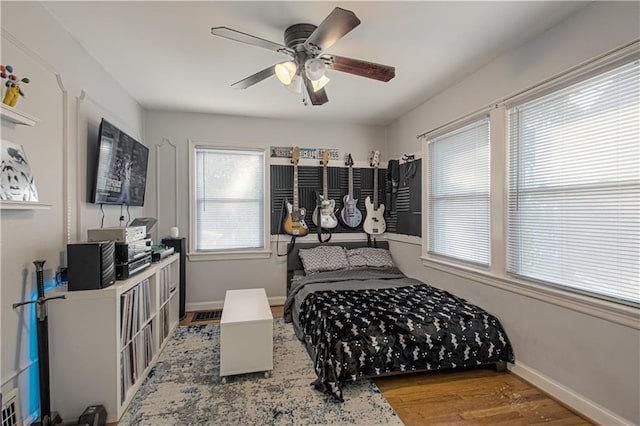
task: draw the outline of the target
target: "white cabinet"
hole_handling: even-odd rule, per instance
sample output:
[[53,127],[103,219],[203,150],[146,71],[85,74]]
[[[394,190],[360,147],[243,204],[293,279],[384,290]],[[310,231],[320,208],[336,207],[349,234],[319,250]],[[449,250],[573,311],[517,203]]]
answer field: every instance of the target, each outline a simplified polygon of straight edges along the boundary
[[167,339],[178,324],[179,306],[178,278],[179,274],[179,256],[174,254],[126,280],[118,281],[112,286],[100,290],[68,291],[64,285],[47,292],[47,296],[65,295],[67,299],[48,302],[50,363],[51,405],[65,420],[77,419],[88,405],[103,404],[107,412],[107,422],[117,422],[123,414],[166,343]]

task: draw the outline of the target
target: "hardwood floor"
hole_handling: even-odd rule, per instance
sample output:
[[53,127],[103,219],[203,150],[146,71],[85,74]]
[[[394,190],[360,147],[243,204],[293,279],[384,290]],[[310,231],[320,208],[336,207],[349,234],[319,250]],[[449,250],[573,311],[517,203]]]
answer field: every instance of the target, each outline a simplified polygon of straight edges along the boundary
[[[593,425],[535,387],[511,373],[498,373],[491,369],[464,370],[420,373],[386,377],[375,379],[375,383],[406,426],[441,425],[535,425],[539,424],[552,425]],[[216,323],[216,320],[192,322],[193,313],[189,312],[180,325]],[[271,306],[274,318],[283,317],[283,306]]]
[[375,379],[375,383],[406,425],[535,425],[539,424],[554,425],[591,425],[592,423],[580,417],[536,388],[511,373],[497,373],[491,369],[473,369],[461,371],[431,372]]

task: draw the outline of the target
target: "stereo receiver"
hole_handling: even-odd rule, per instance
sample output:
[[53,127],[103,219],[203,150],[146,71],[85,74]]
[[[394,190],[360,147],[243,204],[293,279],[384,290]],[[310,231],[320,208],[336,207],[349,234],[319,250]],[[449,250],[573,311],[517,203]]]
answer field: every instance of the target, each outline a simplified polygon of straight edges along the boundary
[[150,250],[148,254],[136,260],[124,263],[116,263],[115,268],[115,275],[118,280],[123,280],[128,278],[148,267],[152,264],[152,255]]
[[152,253],[152,248],[151,239],[150,238],[128,243],[116,243],[115,246],[116,254],[115,252],[116,263],[126,263],[131,262]]
[[89,241],[102,241],[111,240],[120,243],[130,243],[145,239],[146,237],[146,226],[130,226],[128,227],[111,227],[95,229],[90,229],[87,231]]

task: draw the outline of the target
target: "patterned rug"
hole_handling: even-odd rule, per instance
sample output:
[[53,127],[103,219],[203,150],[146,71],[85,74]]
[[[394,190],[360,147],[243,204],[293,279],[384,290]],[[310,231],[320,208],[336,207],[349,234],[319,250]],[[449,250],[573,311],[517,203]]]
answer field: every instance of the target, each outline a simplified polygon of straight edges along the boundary
[[270,378],[265,378],[263,372],[229,377],[224,385],[219,376],[219,324],[178,327],[163,352],[118,425],[305,425],[379,425],[383,424],[403,425],[400,419],[371,380],[362,380],[344,386],[344,403],[338,402],[331,397],[313,389],[310,384],[315,378],[311,361],[302,343],[295,338],[291,324],[285,324],[281,318],[274,321],[274,368]]

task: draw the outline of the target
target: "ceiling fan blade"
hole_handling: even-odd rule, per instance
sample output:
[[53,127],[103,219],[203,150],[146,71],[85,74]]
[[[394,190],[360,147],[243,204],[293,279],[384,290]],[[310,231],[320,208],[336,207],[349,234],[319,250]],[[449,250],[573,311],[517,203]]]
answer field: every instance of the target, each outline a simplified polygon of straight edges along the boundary
[[231,85],[234,89],[245,89],[260,82],[265,79],[275,74],[275,69],[273,65],[269,67],[264,69]]
[[313,32],[303,44],[306,49],[316,50],[316,54],[329,48],[337,41],[352,30],[361,23],[361,22],[353,12],[342,8],[336,7]]
[[326,92],[324,88],[314,92],[313,87],[311,80],[306,77],[306,75],[303,75],[305,85],[309,98],[311,101],[312,105],[322,105],[329,101]]
[[294,57],[294,51],[286,46],[273,42],[235,30],[225,27],[211,27],[211,34],[214,35],[229,39],[260,47],[278,52],[284,53]]
[[322,59],[328,62],[328,67],[334,70],[352,74],[385,82],[387,82],[395,77],[395,67],[369,62],[361,60],[333,55],[322,55]]

